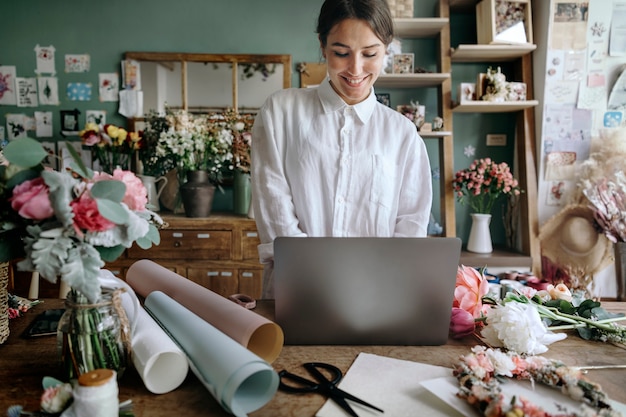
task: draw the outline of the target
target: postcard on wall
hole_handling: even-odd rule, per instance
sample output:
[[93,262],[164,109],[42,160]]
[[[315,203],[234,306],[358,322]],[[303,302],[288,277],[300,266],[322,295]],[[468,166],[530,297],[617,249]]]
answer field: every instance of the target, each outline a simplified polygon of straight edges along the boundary
[[22,114],[5,114],[6,121],[7,135],[8,140],[12,140],[22,138],[27,136],[26,127],[27,122],[26,115]]
[[585,50],[587,43],[587,23],[589,4],[589,0],[569,0],[565,1],[556,1],[554,5],[553,26],[549,35],[550,39],[549,43],[551,49],[572,50]]
[[582,81],[579,92],[577,104],[578,108],[592,110],[604,107],[608,97],[608,91],[605,76],[603,71],[597,71],[588,73],[586,81]]
[[595,1],[589,11],[588,28],[588,46],[587,50],[588,54],[588,58],[587,65],[589,70],[597,69],[601,69],[606,65],[605,61],[608,56],[609,50],[609,32],[611,24],[612,14],[611,2],[601,2]]
[[34,72],[39,75],[47,74],[52,75],[56,75],[55,58],[55,46],[44,46],[36,45],[34,49],[36,54],[36,58],[37,68]]
[[59,105],[58,84],[58,79],[55,77],[37,77],[38,93],[40,105]]
[[560,180],[556,180],[548,182],[546,204],[550,206],[561,206],[565,204],[564,197],[566,195],[570,195],[575,183],[574,181]]
[[616,128],[621,126],[624,119],[624,112],[620,111],[605,111],[603,118],[603,127],[608,128]]
[[43,165],[52,169],[56,170],[58,169],[57,164],[58,160],[56,150],[56,143],[51,141],[42,141],[41,144],[44,149],[48,154],[48,157],[43,161]]
[[118,101],[119,85],[119,77],[117,73],[99,73],[99,91],[100,101],[105,102],[114,101]]
[[546,104],[575,104],[577,101],[578,92],[580,83],[577,81],[557,81],[546,85],[546,90],[544,99]]
[[616,2],[613,3],[612,19],[611,24],[609,46],[609,56],[626,56],[626,2],[622,1]]
[[92,93],[92,83],[67,83],[67,98],[71,101],[90,101]]
[[87,54],[65,54],[65,72],[69,73],[76,72],[88,72],[90,69],[90,56]]
[[0,66],[0,105],[17,105],[16,83],[15,85],[16,75],[16,66]]
[[106,111],[102,110],[87,110],[86,113],[86,123],[94,123],[98,125],[105,125],[106,123]]
[[567,51],[564,55],[564,60],[563,79],[567,81],[570,80],[579,80],[583,79],[586,72],[586,55],[585,51]]
[[37,89],[37,83],[36,78],[28,78],[16,77],[17,97],[17,107],[34,107],[38,106]]
[[131,90],[141,90],[141,65],[138,61],[134,60],[122,60],[121,64],[122,68],[122,84],[124,89]]
[[53,137],[53,131],[52,120],[53,122],[52,112],[48,112],[36,111],[34,116],[36,129],[35,130],[37,137]]

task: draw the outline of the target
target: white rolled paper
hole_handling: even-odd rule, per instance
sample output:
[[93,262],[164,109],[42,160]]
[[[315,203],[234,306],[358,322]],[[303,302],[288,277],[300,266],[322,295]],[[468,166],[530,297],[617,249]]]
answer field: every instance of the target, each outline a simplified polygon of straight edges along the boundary
[[226,335],[161,291],[152,291],[145,300],[145,308],[170,335],[186,354],[193,372],[225,410],[239,417],[243,417],[265,405],[275,395],[279,382],[279,376],[267,362]]
[[100,276],[100,282],[102,286],[112,288],[125,288],[127,292],[122,295],[122,304],[131,323],[132,331],[131,343],[132,355],[132,362],[147,389],[154,394],[161,394],[169,392],[179,387],[186,378],[189,368],[187,358],[184,353],[168,335],[139,304],[135,293],[129,285],[113,275],[110,271],[102,270]]

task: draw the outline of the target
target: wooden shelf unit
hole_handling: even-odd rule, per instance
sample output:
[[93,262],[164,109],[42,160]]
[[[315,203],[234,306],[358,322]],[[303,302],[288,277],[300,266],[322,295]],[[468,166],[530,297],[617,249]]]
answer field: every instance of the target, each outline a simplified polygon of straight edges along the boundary
[[500,103],[485,101],[475,101],[455,105],[452,110],[456,113],[495,113],[514,112],[537,106],[539,102],[536,100],[529,100],[525,101],[520,101],[500,102]]
[[451,48],[451,58],[453,63],[459,63],[482,62],[486,61],[495,62],[499,62],[512,61],[530,53],[538,47],[534,44],[528,44],[506,45],[500,44],[478,45],[473,45],[461,44],[454,48]]
[[446,80],[450,79],[450,73],[415,73],[413,74],[380,74],[375,84],[376,87],[397,88],[412,88],[435,87],[440,85]]

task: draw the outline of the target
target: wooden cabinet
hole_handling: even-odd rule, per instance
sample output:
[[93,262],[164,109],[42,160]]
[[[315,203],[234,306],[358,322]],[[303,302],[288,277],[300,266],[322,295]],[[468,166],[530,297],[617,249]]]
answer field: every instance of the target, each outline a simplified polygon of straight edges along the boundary
[[232,214],[214,214],[206,218],[189,218],[179,215],[162,215],[168,226],[160,231],[161,244],[146,251],[133,245],[124,255],[114,262],[107,264],[106,268],[122,278],[125,278],[126,271],[136,260],[149,259],[191,280],[224,296],[241,293],[257,298],[261,297],[263,266],[259,263],[257,248],[259,241],[254,220]]

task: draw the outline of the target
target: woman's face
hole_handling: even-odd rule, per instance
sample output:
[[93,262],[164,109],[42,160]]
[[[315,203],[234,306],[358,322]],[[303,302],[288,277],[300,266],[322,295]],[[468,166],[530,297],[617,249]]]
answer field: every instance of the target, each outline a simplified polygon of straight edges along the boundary
[[354,105],[366,99],[370,93],[371,88],[381,72],[386,48],[382,41],[378,38],[365,21],[354,19],[346,19],[335,25],[328,35],[326,47],[322,46],[322,52],[326,61],[331,83],[334,89],[347,104]]

